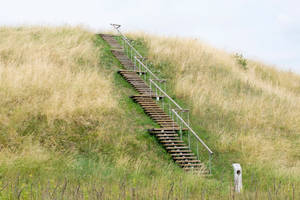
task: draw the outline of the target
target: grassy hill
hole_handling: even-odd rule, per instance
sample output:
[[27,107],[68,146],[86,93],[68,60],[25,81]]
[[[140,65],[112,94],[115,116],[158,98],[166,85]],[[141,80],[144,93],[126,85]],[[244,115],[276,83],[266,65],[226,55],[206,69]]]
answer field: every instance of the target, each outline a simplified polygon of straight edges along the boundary
[[191,108],[194,127],[198,127],[199,132],[203,129],[203,137],[210,136],[206,139],[217,153],[215,160],[215,173],[219,174],[230,169],[230,164],[234,162],[240,162],[244,169],[244,181],[249,182],[255,177],[259,179],[267,187],[273,184],[275,180],[289,184],[292,181],[300,180],[300,161],[299,157],[300,137],[300,106],[299,102],[300,92],[300,76],[290,72],[279,71],[274,67],[265,65],[260,62],[248,60],[241,55],[228,53],[211,47],[196,39],[162,37],[138,33],[128,35],[136,40],[136,45],[152,63],[152,68],[167,78],[172,86],[171,92],[179,99]]
[[193,126],[213,149],[216,153],[213,162],[213,175],[209,177],[201,177],[183,172],[172,160],[154,138],[145,129],[156,126],[128,96],[137,93],[116,72],[121,66],[111,53],[106,43],[92,33],[81,28],[63,27],[52,28],[40,27],[0,27],[0,182],[0,199],[123,199],[222,199],[232,198],[232,170],[230,165],[234,162],[240,162],[244,170],[244,197],[256,197],[262,199],[271,196],[281,198],[299,194],[296,185],[299,181],[300,160],[299,143],[299,110],[300,78],[295,74],[277,71],[271,67],[214,49],[195,40],[178,38],[166,38],[141,34],[129,34],[137,48],[148,57],[152,68],[168,79],[169,92],[183,105],[191,109]]

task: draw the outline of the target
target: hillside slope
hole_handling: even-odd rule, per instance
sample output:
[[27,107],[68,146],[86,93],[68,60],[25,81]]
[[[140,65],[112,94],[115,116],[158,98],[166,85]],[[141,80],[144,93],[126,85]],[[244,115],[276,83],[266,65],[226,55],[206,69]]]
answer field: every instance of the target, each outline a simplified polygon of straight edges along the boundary
[[216,153],[213,165],[213,175],[209,177],[200,177],[182,171],[172,160],[154,138],[148,134],[146,130],[156,126],[129,97],[137,92],[115,72],[123,66],[112,56],[108,45],[100,38],[88,31],[78,27],[15,27],[0,27],[0,34],[0,176],[0,199],[7,199],[117,199],[216,199],[233,198],[231,162],[241,162],[244,168],[244,197],[256,196],[261,199],[271,196],[290,197],[299,194],[294,189],[299,173],[299,139],[297,118],[299,77],[293,74],[278,72],[271,68],[249,61],[246,68],[237,63],[232,56],[205,46],[192,40],[156,37],[143,34],[129,35],[135,39],[134,44],[155,64],[150,66],[169,80],[168,84],[169,92],[184,106],[192,109],[193,128],[206,140]]
[[268,66],[256,61],[248,60],[240,55],[234,55],[209,46],[196,39],[163,37],[149,35],[141,33],[127,35],[136,40],[136,45],[152,63],[152,68],[170,81],[169,85],[174,87],[170,90],[180,100],[186,103],[188,107],[192,109],[194,125],[205,130],[209,133],[202,132],[205,138],[209,134],[208,140],[218,154],[216,158],[217,172],[228,167],[234,162],[240,162],[244,168],[245,181],[256,173],[268,185],[272,179],[280,178],[300,180],[300,104],[300,76],[290,72],[279,71],[272,66]]
[[214,195],[215,187],[220,185],[214,180],[208,180],[205,187],[203,178],[184,173],[171,159],[153,137],[148,134],[147,129],[156,126],[128,96],[136,94],[129,84],[115,72],[122,67],[112,55],[107,44],[94,34],[81,28],[63,27],[52,28],[42,27],[0,27],[0,138],[1,142],[0,161],[0,199],[51,199],[55,198],[68,199],[96,199],[103,198],[107,199],[147,197],[160,198],[196,198],[201,190],[206,189],[205,196]]

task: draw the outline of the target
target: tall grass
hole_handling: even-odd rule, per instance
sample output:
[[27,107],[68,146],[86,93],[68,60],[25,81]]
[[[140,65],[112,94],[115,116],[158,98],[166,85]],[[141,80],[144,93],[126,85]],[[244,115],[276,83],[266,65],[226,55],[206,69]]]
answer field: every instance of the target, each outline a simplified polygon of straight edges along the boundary
[[[296,150],[292,154],[292,145],[283,150],[277,149],[276,145],[297,144],[297,135],[292,132],[285,134],[273,127],[277,131],[270,138],[265,130],[266,126],[263,122],[251,132],[241,123],[236,123],[238,115],[245,122],[246,111],[236,108],[237,115],[224,105],[232,106],[232,102],[227,99],[226,95],[234,101],[240,96],[245,99],[244,78],[227,88],[223,87],[204,93],[207,97],[200,96],[199,89],[205,92],[205,87],[198,84],[201,78],[192,83],[197,85],[187,85],[198,70],[194,69],[198,64],[191,55],[182,68],[178,57],[185,52],[176,45],[192,45],[192,42],[176,39],[165,39],[147,36],[142,36],[148,45],[154,42],[148,49],[144,48],[144,53],[149,53],[151,59],[164,76],[171,78],[175,76],[197,95],[195,99],[189,90],[184,90],[173,78],[174,92],[181,101],[192,106],[194,119],[193,124],[201,124],[201,128],[196,125],[197,132],[204,127],[209,133],[208,141],[216,149],[215,172],[219,176],[203,177],[183,172],[157,142],[155,138],[149,135],[146,130],[156,125],[144,113],[142,109],[127,97],[137,92],[115,72],[123,66],[113,57],[107,44],[92,33],[81,28],[61,27],[0,27],[0,176],[0,199],[7,199],[225,199],[245,199],[288,198],[295,199],[299,193],[292,178],[285,179],[289,170],[290,177],[296,177],[297,165],[273,165],[265,175],[263,166],[281,162],[263,157],[268,148],[274,148],[273,159],[279,151],[279,158],[284,155],[297,156]],[[279,79],[275,78],[276,71],[257,64],[257,68],[251,72],[251,67],[244,68],[239,66],[235,60],[231,60],[232,65],[205,68],[206,64],[214,63],[218,59],[208,58],[218,53],[207,56],[207,62],[203,61],[203,78],[207,78],[214,87],[219,80],[221,84],[230,83],[230,77],[247,77],[248,73],[260,80],[260,84],[265,86],[262,92],[254,92],[258,100],[262,94],[269,97],[265,90],[275,93],[272,97],[282,93],[289,94],[293,98],[298,98],[298,90],[293,81],[297,76],[284,73]],[[232,174],[229,163],[234,160],[243,162],[245,179],[244,196],[238,196],[232,192]],[[163,48],[168,49],[168,58],[162,57],[153,51],[163,52]],[[212,99],[214,93],[219,94],[221,102]],[[227,172],[222,169],[222,164],[229,165]],[[282,103],[283,96],[274,98]],[[249,89],[249,95],[252,99],[253,91]],[[154,48],[156,40],[160,48]],[[255,151],[251,145],[258,146]],[[289,102],[288,95],[284,101]],[[285,160],[292,161],[291,156]],[[196,45],[193,51],[198,52]],[[263,179],[268,179],[267,185]],[[295,127],[288,127],[294,131]],[[297,113],[292,110],[288,113]],[[195,66],[189,66],[194,62]]]
[[[250,180],[251,174],[258,173],[260,178],[264,178],[267,186],[273,183],[271,179],[290,180],[300,180],[300,161],[299,157],[300,135],[300,94],[299,90],[300,76],[290,72],[281,71],[272,66],[265,65],[260,62],[246,59],[241,56],[237,56],[212,47],[196,39],[172,37],[163,37],[141,33],[131,33],[127,35],[136,40],[136,44],[145,44],[141,49],[152,63],[153,69],[169,80],[168,86],[171,87],[173,93],[191,109],[193,119],[192,122],[194,126],[201,134],[205,134],[206,140],[212,147],[216,153],[215,161],[217,166],[216,173],[224,168],[231,171],[230,166],[232,162],[240,162],[244,168],[245,174]],[[202,133],[204,128],[208,133]]]
[[[149,194],[159,196],[168,195],[172,183],[178,189],[179,179],[189,191],[177,190],[183,195],[195,196],[197,192],[203,185],[203,178],[196,177],[183,173],[151,136],[147,133],[146,129],[154,126],[153,122],[148,118],[139,107],[127,97],[135,92],[116,72],[121,66],[111,54],[107,45],[92,33],[80,28],[60,27],[56,28],[36,27],[0,27],[0,110],[0,145],[0,199],[94,199],[103,197],[111,199],[127,197],[146,198]],[[216,185],[215,181],[211,181],[210,189]]]
[[[21,109],[24,113],[40,114],[44,115],[49,119],[59,118],[64,119],[75,117],[76,113],[89,113],[94,110],[99,108],[106,110],[116,108],[116,102],[112,97],[112,86],[108,76],[103,73],[99,73],[97,66],[99,61],[98,50],[94,46],[91,33],[85,32],[77,28],[70,29],[64,28],[55,28],[51,29],[41,28],[21,28],[17,29],[1,28],[0,31],[1,36],[0,41],[0,62],[1,66],[0,71],[1,77],[0,81],[1,89],[1,108],[12,110]],[[6,112],[1,112],[1,118],[5,119]]]

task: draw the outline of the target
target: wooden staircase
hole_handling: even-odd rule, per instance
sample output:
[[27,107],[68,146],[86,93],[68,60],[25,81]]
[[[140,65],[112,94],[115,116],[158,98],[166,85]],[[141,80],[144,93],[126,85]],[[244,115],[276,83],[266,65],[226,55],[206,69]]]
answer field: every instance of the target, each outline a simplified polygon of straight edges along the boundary
[[155,135],[158,140],[166,150],[172,157],[175,162],[186,171],[192,171],[197,172],[201,174],[208,174],[209,172],[205,165],[201,161],[197,159],[196,155],[191,151],[189,147],[185,142],[181,140],[179,136],[178,131],[186,131],[183,129],[181,129],[179,125],[167,114],[163,110],[156,102],[154,99],[159,99],[164,97],[162,96],[157,96],[139,75],[142,72],[134,71],[134,65],[130,59],[126,56],[122,48],[116,40],[113,35],[103,34],[98,34],[113,48],[112,52],[114,55],[120,62],[126,70],[119,70],[118,73],[129,83],[138,91],[139,95],[130,96],[134,102],[138,103],[143,109],[145,113],[162,128],[154,128],[148,130],[150,134]]
[[97,34],[101,37],[110,45],[112,49],[111,50],[112,53],[119,61],[127,70],[132,70],[134,69],[134,65],[130,59],[124,54],[124,50],[120,45],[116,39],[115,39],[113,35],[107,34]]

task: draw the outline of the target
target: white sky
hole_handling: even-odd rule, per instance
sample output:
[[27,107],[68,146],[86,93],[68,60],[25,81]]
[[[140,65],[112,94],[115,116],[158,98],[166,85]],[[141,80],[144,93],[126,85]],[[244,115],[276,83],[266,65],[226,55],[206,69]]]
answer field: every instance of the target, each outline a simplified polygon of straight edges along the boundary
[[126,31],[128,30],[133,31],[142,30],[146,32],[155,33],[162,35],[190,36],[199,38],[217,47],[236,52],[242,52],[246,57],[258,59],[270,64],[274,64],[283,69],[288,69],[300,73],[300,0],[184,0],[108,0],[86,0],[84,1],[74,0],[0,0],[0,25],[25,25],[29,24],[56,25],[68,24],[73,25],[84,25],[95,30],[110,30],[109,23],[115,23],[122,24],[122,30]]

